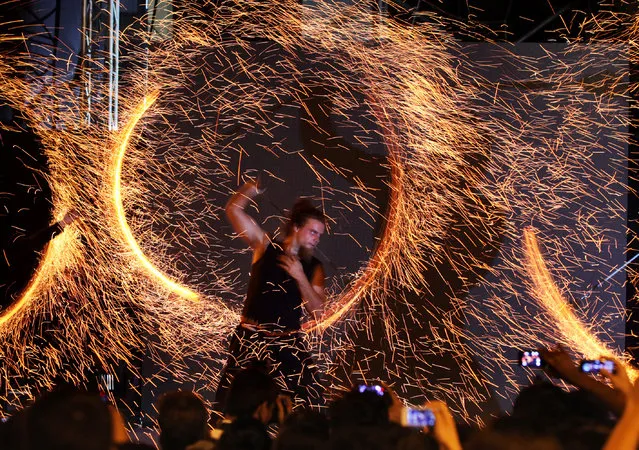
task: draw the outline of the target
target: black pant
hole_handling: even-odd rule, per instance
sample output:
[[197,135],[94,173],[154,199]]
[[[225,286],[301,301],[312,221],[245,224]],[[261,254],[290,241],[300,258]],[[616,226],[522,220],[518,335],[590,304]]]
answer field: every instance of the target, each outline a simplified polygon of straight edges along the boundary
[[270,373],[283,392],[293,397],[296,403],[302,403],[307,406],[318,405],[322,399],[317,368],[308,350],[307,345],[301,332],[296,332],[289,334],[276,334],[263,331],[256,331],[247,329],[240,325],[235,330],[231,336],[229,346],[229,355],[221,376],[216,393],[215,406],[216,411],[223,411],[230,385],[235,374],[255,361],[265,362]]

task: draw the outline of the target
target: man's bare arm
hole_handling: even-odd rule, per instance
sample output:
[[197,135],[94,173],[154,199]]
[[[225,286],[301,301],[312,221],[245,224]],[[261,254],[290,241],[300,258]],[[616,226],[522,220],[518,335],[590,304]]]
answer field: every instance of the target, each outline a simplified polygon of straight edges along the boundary
[[256,184],[252,182],[248,182],[241,187],[236,193],[232,195],[226,205],[225,210],[227,217],[235,232],[255,250],[262,249],[266,240],[266,234],[252,217],[246,213],[245,209],[254,198],[261,193]]
[[307,310],[313,317],[315,319],[319,319],[323,311],[326,298],[325,289],[325,277],[324,270],[322,265],[318,265],[313,274],[312,281],[311,279],[310,284],[306,278],[304,278],[310,289],[306,288],[303,289],[300,285],[300,290]]

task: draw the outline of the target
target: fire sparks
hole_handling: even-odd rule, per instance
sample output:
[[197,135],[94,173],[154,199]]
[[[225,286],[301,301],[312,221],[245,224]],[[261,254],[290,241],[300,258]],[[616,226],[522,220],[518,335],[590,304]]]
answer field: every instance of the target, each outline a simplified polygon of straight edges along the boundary
[[121,232],[126,242],[137,259],[149,274],[157,279],[172,291],[185,298],[192,300],[198,299],[198,294],[170,279],[153,265],[144,254],[137,243],[126,221],[126,216],[122,202],[121,184],[122,166],[128,144],[136,125],[146,112],[155,102],[159,93],[148,95],[135,110],[123,130],[119,143],[114,165],[113,188],[113,202]]
[[[563,337],[563,341],[571,343],[569,347],[588,358],[595,359],[612,355],[619,357],[597,338],[589,326],[581,322],[575,315],[573,310],[563,297],[552,279],[541,253],[534,230],[524,230],[524,242],[527,259],[528,272],[533,284],[533,293],[545,310]],[[633,380],[639,375],[634,368],[627,365],[626,369]]]
[[[81,217],[50,244],[29,287],[0,317],[0,348],[11,378],[37,372],[37,386],[48,386],[57,373],[81,381],[83,368],[133,362],[135,349],[146,348],[160,368],[182,381],[199,381],[201,390],[214,388],[229,330],[237,323],[249,260],[233,241],[223,219],[223,204],[244,174],[262,168],[273,182],[266,194],[288,200],[293,187],[319,198],[330,220],[329,242],[320,245],[336,268],[326,315],[306,329],[317,346],[328,384],[346,385],[354,368],[366,372],[370,361],[383,354],[382,376],[403,380],[402,396],[414,402],[433,396],[452,399],[463,418],[480,421],[470,410],[486,401],[495,384],[506,384],[499,394],[508,397],[523,381],[510,364],[506,349],[561,341],[572,343],[576,353],[599,356],[619,335],[594,332],[587,321],[617,315],[623,308],[623,280],[617,279],[584,308],[580,321],[567,309],[562,290],[583,290],[592,277],[601,278],[624,259],[628,97],[637,87],[628,80],[627,60],[636,60],[638,48],[618,44],[638,32],[636,19],[603,44],[518,48],[461,44],[446,32],[442,18],[410,27],[367,10],[364,5],[228,2],[209,15],[194,8],[173,15],[173,39],[129,51],[129,59],[148,62],[129,71],[122,86],[122,132],[82,124],[83,103],[76,98],[74,82],[43,87],[18,79],[11,66],[28,58],[2,60],[1,92],[22,112],[41,139],[48,161],[55,216],[75,208]],[[553,283],[531,233],[524,234],[527,262],[522,263],[521,230],[534,223],[548,249],[552,272],[567,283],[562,288]],[[262,201],[250,212],[272,231],[279,211]],[[37,351],[43,317],[56,317],[46,351]],[[595,22],[594,33],[603,33],[625,18],[607,17]],[[259,22],[246,20],[247,8],[261,16]],[[437,371],[455,364],[455,378]],[[383,337],[384,352],[369,343]],[[348,352],[357,352],[357,362],[346,361]],[[553,318],[549,324],[538,320],[544,313]],[[94,114],[105,113],[97,103]]]

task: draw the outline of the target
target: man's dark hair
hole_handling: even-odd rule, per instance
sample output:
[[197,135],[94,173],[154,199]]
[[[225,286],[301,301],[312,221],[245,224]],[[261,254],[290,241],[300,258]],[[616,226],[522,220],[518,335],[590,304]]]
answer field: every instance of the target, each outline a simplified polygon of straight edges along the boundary
[[293,206],[290,214],[290,218],[287,224],[286,233],[288,235],[292,233],[294,227],[300,228],[304,226],[308,219],[314,219],[324,223],[326,221],[324,213],[313,205],[311,201],[306,198],[299,198]]
[[611,419],[608,408],[596,395],[588,391],[582,389],[567,393],[567,400],[571,418],[576,421],[583,423],[589,422],[593,424],[606,425],[612,425],[615,423]]
[[36,401],[26,412],[26,438],[28,442],[27,448],[35,450],[45,449],[52,450],[109,450],[112,443],[112,425],[110,413],[105,403],[100,399],[99,395],[73,389],[65,389],[48,393]]
[[230,386],[224,411],[226,415],[239,418],[247,417],[251,417],[259,406],[265,402],[271,405],[275,405],[279,390],[273,378],[264,370],[254,367],[243,369],[236,374]]
[[207,437],[208,412],[201,399],[194,392],[184,391],[165,393],[160,399],[158,404],[160,436],[160,445],[163,450],[181,450],[194,443]]
[[11,416],[7,418],[5,422],[0,423],[0,448],[5,449],[22,450],[26,448],[25,436],[26,434],[26,423],[27,409],[23,409],[15,412]]
[[555,427],[566,419],[570,414],[568,394],[559,387],[547,382],[536,382],[531,385],[523,388],[515,400],[512,413],[512,416],[523,426],[533,430],[538,429],[549,429]]

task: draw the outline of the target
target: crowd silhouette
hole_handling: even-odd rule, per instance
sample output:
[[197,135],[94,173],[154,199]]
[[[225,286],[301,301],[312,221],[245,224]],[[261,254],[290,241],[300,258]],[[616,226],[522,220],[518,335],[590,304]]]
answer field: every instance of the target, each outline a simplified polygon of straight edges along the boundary
[[[639,382],[631,382],[630,368],[612,358],[614,370],[601,369],[598,374],[584,373],[565,348],[540,349],[539,354],[546,361],[545,376],[538,375],[533,383],[521,390],[511,411],[496,417],[482,428],[456,423],[448,405],[436,399],[415,407],[407,407],[386,383],[358,385],[335,393],[325,407],[315,407],[300,403],[283,394],[266,365],[258,362],[236,373],[226,396],[222,416],[211,414],[205,403],[196,393],[186,390],[166,393],[158,399],[157,446],[162,450],[360,450],[437,450],[564,449],[637,450],[639,442]],[[98,395],[66,386],[43,394],[0,425],[0,448],[8,450],[83,450],[146,449],[154,447],[132,440],[119,412]]]

